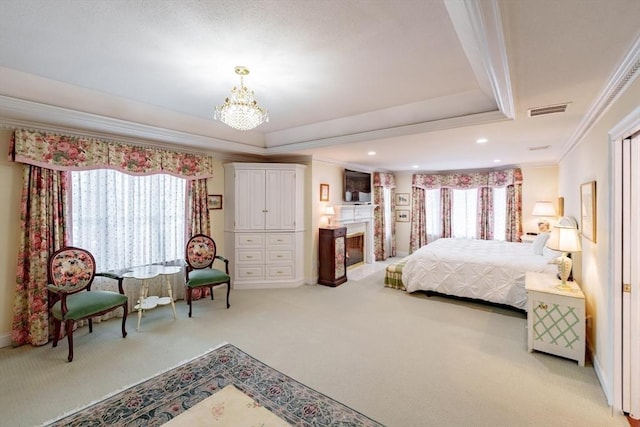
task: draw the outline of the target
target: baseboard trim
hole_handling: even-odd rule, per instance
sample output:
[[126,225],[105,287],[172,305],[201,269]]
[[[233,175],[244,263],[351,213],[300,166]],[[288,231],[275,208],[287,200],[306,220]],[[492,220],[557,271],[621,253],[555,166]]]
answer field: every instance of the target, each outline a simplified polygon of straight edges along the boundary
[[11,335],[9,334],[5,335],[0,335],[0,348],[7,347],[9,347],[11,344]]
[[286,288],[294,288],[302,285],[305,283],[304,280],[295,280],[297,281],[283,282],[248,282],[240,283],[234,282],[232,287],[235,290],[265,289]]

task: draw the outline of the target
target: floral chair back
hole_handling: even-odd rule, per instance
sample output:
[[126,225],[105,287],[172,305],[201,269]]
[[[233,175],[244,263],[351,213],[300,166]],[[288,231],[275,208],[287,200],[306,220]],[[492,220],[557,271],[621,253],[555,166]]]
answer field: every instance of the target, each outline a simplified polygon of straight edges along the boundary
[[188,266],[192,269],[201,269],[211,267],[216,257],[216,245],[213,239],[203,234],[199,234],[192,237],[188,242],[186,248],[186,259]]
[[91,287],[92,282],[95,275],[95,260],[91,253],[83,249],[74,247],[67,247],[58,251],[50,258],[49,273],[49,285],[62,290],[67,293],[75,293]]

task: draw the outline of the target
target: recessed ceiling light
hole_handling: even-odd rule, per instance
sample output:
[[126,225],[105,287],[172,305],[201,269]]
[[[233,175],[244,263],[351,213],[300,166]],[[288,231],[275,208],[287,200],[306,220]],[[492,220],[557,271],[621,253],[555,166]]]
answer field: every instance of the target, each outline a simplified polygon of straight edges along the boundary
[[486,138],[480,138],[476,140],[476,143],[480,144],[484,144],[484,143],[488,142],[488,139]]
[[376,152],[374,151],[369,151],[368,154],[369,155],[371,156],[376,155]]
[[415,169],[419,169],[417,168],[420,166],[416,165],[411,166]]
[[497,163],[501,162],[501,160],[500,159],[496,159],[492,162]]

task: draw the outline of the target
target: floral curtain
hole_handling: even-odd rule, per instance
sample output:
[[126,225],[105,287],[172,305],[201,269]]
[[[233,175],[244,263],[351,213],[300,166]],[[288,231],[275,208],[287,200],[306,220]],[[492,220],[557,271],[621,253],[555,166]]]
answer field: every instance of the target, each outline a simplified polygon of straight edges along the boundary
[[494,236],[494,229],[493,231],[494,221],[493,194],[493,189],[490,187],[482,187],[478,189],[478,207],[477,226],[476,228],[477,232],[476,239],[492,240]]
[[[375,206],[374,213],[374,252],[376,261],[386,260],[389,256],[393,257],[396,253],[395,236],[395,179],[393,174],[375,172],[373,175],[373,193],[374,198],[373,202]],[[385,213],[389,204],[391,208],[391,218],[388,219],[391,221],[391,236],[386,236],[386,222]],[[390,200],[386,200],[385,195],[385,188],[390,190]],[[390,237],[390,248],[387,244],[387,237]]]
[[506,232],[505,237],[506,241],[518,242],[522,234],[522,184],[517,184],[515,185],[510,185],[506,187],[507,199]]
[[452,190],[449,188],[441,188],[441,199],[440,203],[441,209],[441,218],[442,222],[441,227],[442,237],[447,238],[452,237],[452,223],[451,219],[452,197]]
[[[412,180],[413,194],[421,194],[415,189],[441,189],[442,237],[451,237],[451,189],[467,189],[476,188],[480,189],[481,214],[479,220],[484,226],[479,227],[481,238],[493,238],[492,226],[493,222],[493,206],[490,188],[507,187],[507,226],[506,241],[517,241],[522,233],[522,223],[521,216],[522,173],[520,168],[506,170],[466,173],[430,174],[414,174]],[[421,246],[415,246],[422,242],[422,235],[427,232],[418,226],[420,219],[419,215],[423,215],[425,208],[425,198],[423,193],[421,198],[414,198],[412,210],[413,215],[410,240],[410,251],[412,252]]]
[[[151,147],[139,146],[91,138],[56,134],[27,130],[15,130],[11,140],[9,156],[10,161],[25,163],[23,195],[21,207],[21,238],[18,250],[18,260],[12,338],[13,345],[29,344],[44,345],[49,339],[47,292],[47,261],[54,251],[68,244],[68,237],[66,229],[67,209],[67,181],[66,170],[113,169],[133,175],[169,174],[189,180],[201,180],[212,176],[213,160],[210,156],[173,152]],[[200,224],[208,228],[208,218]]]
[[14,130],[9,156],[10,160],[56,170],[115,169],[129,174],[142,175],[165,173],[187,179],[199,179],[212,177],[213,159],[209,156],[174,152],[151,147],[139,146],[91,138],[55,134],[26,130]]
[[24,164],[23,175],[23,186],[21,204],[21,221],[16,278],[16,284],[11,342],[15,346],[25,344],[42,345],[48,342],[50,334],[48,310],[47,277],[47,266],[49,257],[56,251],[67,244],[67,235],[65,221],[67,206],[67,173]]
[[425,192],[424,188],[414,187],[412,189],[412,200],[411,217],[410,244],[409,253],[412,253],[421,247],[427,244],[427,235],[425,203]]
[[[201,233],[206,235],[210,235],[210,215],[207,200],[208,196],[207,179],[189,180],[187,189],[189,209],[188,208],[189,215],[187,219],[188,223],[187,228],[188,234],[185,241],[194,236]],[[211,295],[209,289],[204,287],[192,289],[192,299],[195,300]]]

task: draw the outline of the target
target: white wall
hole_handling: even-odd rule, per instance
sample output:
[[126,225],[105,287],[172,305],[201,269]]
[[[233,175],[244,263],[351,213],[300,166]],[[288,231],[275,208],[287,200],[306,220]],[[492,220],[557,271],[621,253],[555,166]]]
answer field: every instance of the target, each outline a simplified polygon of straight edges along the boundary
[[20,205],[22,181],[22,165],[8,161],[6,155],[9,151],[9,143],[12,131],[0,128],[0,178],[0,200],[4,201],[0,205],[0,230],[2,230],[2,239],[0,245],[0,347],[10,345],[10,339],[13,311],[13,303],[15,291],[17,256],[17,248],[20,226]]
[[[523,181],[522,210],[523,232],[538,232],[538,227],[537,223],[540,218],[531,216],[536,201],[552,201],[557,213],[558,207],[557,199],[562,196],[558,190],[558,175],[559,169],[557,165],[552,166],[526,167],[522,167]],[[551,226],[558,221],[554,218],[548,218]]]
[[596,237],[597,243],[582,237],[582,247],[583,251],[576,261],[580,260],[574,268],[574,275],[585,293],[588,315],[592,316],[591,326],[588,330],[588,340],[593,356],[594,367],[610,403],[612,403],[613,395],[614,334],[612,268],[610,257],[612,250],[610,244],[611,216],[610,218],[611,196],[610,143],[608,133],[612,128],[640,104],[640,79],[636,79],[624,93],[595,124],[580,142],[560,161],[559,178],[559,193],[565,197],[565,215],[571,215],[580,222],[580,185],[590,181],[596,181],[597,204],[596,213],[597,222]]

